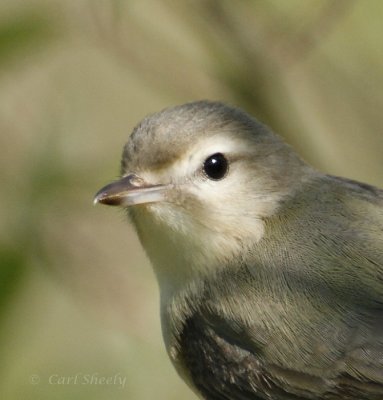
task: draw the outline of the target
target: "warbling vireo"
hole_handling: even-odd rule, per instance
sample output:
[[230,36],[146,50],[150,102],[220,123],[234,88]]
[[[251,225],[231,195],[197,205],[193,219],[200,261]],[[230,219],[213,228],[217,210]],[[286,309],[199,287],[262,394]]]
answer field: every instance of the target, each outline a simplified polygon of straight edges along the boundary
[[200,101],[171,108],[145,118],[134,130],[123,150],[121,179],[102,188],[95,197],[95,202],[126,207],[143,246],[153,265],[160,287],[162,328],[167,351],[178,372],[200,396],[206,399],[341,400],[383,400],[383,191],[369,185],[320,173],[301,160],[288,145],[266,127],[243,111],[217,102]]

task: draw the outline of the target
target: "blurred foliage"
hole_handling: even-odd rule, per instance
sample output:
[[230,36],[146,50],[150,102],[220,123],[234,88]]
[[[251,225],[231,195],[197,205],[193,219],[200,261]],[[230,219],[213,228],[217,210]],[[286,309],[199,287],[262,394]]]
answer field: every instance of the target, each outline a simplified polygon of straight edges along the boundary
[[20,13],[5,21],[0,26],[0,63],[5,63],[12,57],[19,56],[29,48],[33,49],[40,45],[46,45],[47,41],[52,39],[56,30],[53,25],[49,22],[47,18],[35,11]]
[[[195,0],[109,0],[3,0],[0,5],[0,144],[2,149],[0,182],[2,189],[0,199],[0,356],[0,397],[7,399],[110,399],[191,399],[196,398],[176,375],[167,359],[160,334],[157,287],[148,262],[122,212],[91,206],[93,192],[118,174],[121,148],[132,128],[144,115],[170,105],[201,98],[219,99],[243,107],[271,126],[299,151],[303,157],[322,170],[383,186],[383,136],[381,131],[383,99],[382,1],[378,0],[267,0],[263,1]],[[93,374],[99,377],[126,377],[126,384],[86,384],[80,379]],[[53,376],[63,376],[63,384],[49,380]]]
[[23,270],[26,265],[25,254],[16,249],[8,248],[4,246],[0,251],[1,266],[0,271],[0,313],[5,306],[6,308],[8,297],[16,290],[16,286],[23,274]]

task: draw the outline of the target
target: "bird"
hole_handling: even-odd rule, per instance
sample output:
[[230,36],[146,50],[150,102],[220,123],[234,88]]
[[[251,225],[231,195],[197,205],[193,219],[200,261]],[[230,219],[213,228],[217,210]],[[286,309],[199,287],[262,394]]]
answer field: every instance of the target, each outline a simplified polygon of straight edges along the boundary
[[244,110],[219,101],[199,100],[167,108],[144,118],[133,130],[124,147],[121,164],[121,178],[103,187],[95,196],[94,202],[124,208],[152,265],[159,285],[162,334],[169,358],[180,376],[199,397],[208,400],[341,400],[383,400],[383,190],[365,183],[322,173],[307,163],[278,135]]

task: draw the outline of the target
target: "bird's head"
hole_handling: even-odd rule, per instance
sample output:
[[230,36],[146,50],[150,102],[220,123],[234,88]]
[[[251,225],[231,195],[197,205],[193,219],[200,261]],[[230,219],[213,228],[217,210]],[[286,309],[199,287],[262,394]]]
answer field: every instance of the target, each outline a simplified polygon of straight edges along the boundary
[[144,119],[134,130],[124,148],[122,159],[121,179],[104,187],[96,194],[95,202],[126,207],[137,230],[141,241],[154,266],[160,281],[179,280],[226,265],[234,258],[239,258],[263,237],[265,220],[276,213],[283,199],[292,194],[309,169],[283,141],[263,125],[242,111],[217,102],[199,101],[167,109]]

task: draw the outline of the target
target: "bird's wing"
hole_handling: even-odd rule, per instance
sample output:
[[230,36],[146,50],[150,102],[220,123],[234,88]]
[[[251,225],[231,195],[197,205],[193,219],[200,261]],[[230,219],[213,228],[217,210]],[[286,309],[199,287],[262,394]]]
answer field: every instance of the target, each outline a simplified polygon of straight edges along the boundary
[[[267,365],[262,356],[262,350],[245,339],[243,334],[234,331],[231,325],[221,321],[217,324],[207,320],[201,315],[194,315],[185,322],[180,341],[182,358],[185,366],[190,372],[193,383],[203,396],[207,400],[342,400],[383,400],[383,375],[382,368],[376,368],[376,363],[372,361],[375,357],[373,346],[365,346],[355,350],[354,355],[346,354],[347,364],[333,379],[326,379],[321,376],[285,368],[274,365]],[[377,357],[382,357],[382,348],[380,347]],[[323,376],[328,375],[327,371],[323,371]]]
[[242,346],[234,341],[225,334],[217,333],[216,329],[206,322],[203,317],[195,315],[186,321],[180,338],[181,355],[185,366],[191,376],[193,383],[206,400],[258,400],[271,399],[296,400],[304,398],[283,391],[277,395],[280,390],[266,372],[258,358],[258,354],[254,351],[245,350]]

